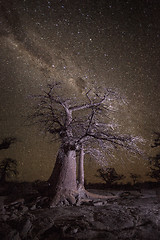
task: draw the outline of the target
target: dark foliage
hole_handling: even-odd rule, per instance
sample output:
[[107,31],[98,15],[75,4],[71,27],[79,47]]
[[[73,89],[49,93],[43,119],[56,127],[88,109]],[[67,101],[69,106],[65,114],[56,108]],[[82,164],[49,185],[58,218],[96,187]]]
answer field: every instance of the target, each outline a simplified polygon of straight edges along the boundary
[[[150,157],[150,163],[151,165],[150,170],[151,170],[148,175],[152,178],[156,179],[159,183],[160,181],[160,155],[159,153],[154,157]],[[156,136],[156,137],[154,141],[154,145],[150,146],[153,148],[155,148],[156,146],[156,148],[160,146],[160,134],[159,132],[155,132]]]
[[16,175],[14,176],[18,175],[17,166],[17,161],[11,158],[6,158],[2,160],[0,164],[0,182],[5,182],[8,177],[9,179],[12,175]]
[[154,145],[151,146],[152,148],[160,146],[160,133],[158,132],[154,132],[157,136],[154,141]]
[[98,174],[96,176],[101,178],[107,185],[111,185],[115,182],[116,182],[125,178],[125,176],[121,174],[121,175],[117,173],[115,169],[113,168],[101,168],[97,170]]
[[[17,161],[11,158],[7,158],[3,159],[0,163],[0,182],[5,182],[7,178],[9,178],[13,175],[18,175],[17,166]],[[8,138],[4,138],[0,144],[0,150],[7,149],[11,146],[11,144],[15,143],[18,140],[14,137],[6,137]]]
[[0,150],[4,149],[8,149],[10,146],[12,144],[16,142],[16,138],[12,137],[7,137],[9,138],[4,138],[0,144]]
[[130,177],[132,178],[134,186],[138,181],[137,182],[138,178],[142,177],[138,174],[132,173],[130,173]]
[[149,168],[152,170],[149,172],[149,175],[150,177],[156,179],[159,183],[160,181],[160,154],[158,154],[154,157],[151,157],[150,159],[150,163],[153,165]]

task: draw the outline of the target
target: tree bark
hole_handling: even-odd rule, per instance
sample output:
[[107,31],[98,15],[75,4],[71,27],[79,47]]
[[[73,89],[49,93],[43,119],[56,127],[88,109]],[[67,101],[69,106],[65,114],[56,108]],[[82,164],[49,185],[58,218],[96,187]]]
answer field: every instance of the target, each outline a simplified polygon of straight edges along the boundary
[[85,155],[84,150],[82,145],[80,152],[79,160],[78,175],[78,182],[81,187],[84,187],[84,153]]
[[68,201],[72,203],[73,204],[75,200],[75,196],[77,193],[76,171],[76,151],[74,150],[68,150],[66,151],[62,145],[59,150],[54,169],[48,181],[49,181],[50,185],[50,195],[52,199],[52,201],[51,205],[55,205],[59,203],[64,201]]

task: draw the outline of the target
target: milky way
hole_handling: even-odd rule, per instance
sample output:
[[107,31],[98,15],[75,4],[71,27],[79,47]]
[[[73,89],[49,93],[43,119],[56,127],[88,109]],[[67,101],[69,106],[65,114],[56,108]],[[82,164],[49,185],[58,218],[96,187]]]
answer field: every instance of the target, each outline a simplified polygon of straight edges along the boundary
[[[64,83],[68,89],[80,94],[87,88],[92,88],[96,85],[117,88],[123,96],[125,95],[129,103],[119,116],[123,129],[127,132],[144,137],[146,141],[145,149],[148,154],[152,154],[150,147],[154,138],[153,131],[160,131],[160,99],[159,95],[160,89],[159,71],[160,59],[160,48],[159,44],[160,36],[160,1],[148,0],[112,0],[108,1],[102,0],[96,1],[86,0],[61,0],[57,1],[37,0],[33,1],[25,0],[18,1],[0,0],[0,66],[1,72],[0,103],[0,120],[1,138],[11,135],[17,137],[18,141],[10,150],[1,152],[1,159],[6,156],[18,159],[20,172],[19,180],[47,179],[52,168],[57,148],[57,144],[50,143],[48,139],[43,137],[43,131],[39,131],[34,127],[26,127],[22,116],[27,114],[30,110],[32,103],[27,95],[38,93],[45,87],[46,83],[55,79]],[[124,160],[125,164],[117,163],[118,171],[126,173],[140,171],[141,173],[147,171],[147,164],[142,159],[135,162]],[[88,180],[92,181],[95,173],[93,168],[93,173],[87,174]],[[88,162],[86,166],[86,170],[91,167],[94,163]]]

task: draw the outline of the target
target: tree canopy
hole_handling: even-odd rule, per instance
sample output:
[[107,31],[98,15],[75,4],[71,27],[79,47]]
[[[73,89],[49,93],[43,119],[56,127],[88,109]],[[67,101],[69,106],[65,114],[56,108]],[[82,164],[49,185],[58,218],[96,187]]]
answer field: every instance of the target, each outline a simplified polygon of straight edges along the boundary
[[93,156],[98,160],[106,158],[106,154],[112,155],[115,149],[121,148],[133,153],[142,153],[141,149],[138,147],[140,142],[142,143],[143,139],[141,137],[120,133],[117,121],[113,116],[115,111],[119,111],[118,107],[124,103],[124,100],[119,93],[109,88],[104,89],[100,92],[97,90],[89,90],[79,98],[79,96],[70,96],[69,92],[65,93],[62,84],[54,82],[53,84],[48,84],[46,89],[42,95],[36,96],[37,104],[33,114],[29,117],[36,123],[40,124],[41,128],[46,132],[51,134],[53,139],[62,140],[67,147],[68,144],[78,150],[83,143],[86,152]]

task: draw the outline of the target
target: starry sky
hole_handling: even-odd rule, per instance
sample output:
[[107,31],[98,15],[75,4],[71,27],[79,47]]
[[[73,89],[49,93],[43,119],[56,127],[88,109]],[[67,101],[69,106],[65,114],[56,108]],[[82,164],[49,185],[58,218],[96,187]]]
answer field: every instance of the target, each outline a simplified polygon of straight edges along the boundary
[[[1,151],[0,158],[9,157],[17,159],[19,172],[18,181],[30,181],[38,179],[46,180],[49,176],[53,167],[59,143],[50,142],[49,138],[44,136],[43,131],[34,126],[26,127],[25,118],[34,104],[28,95],[40,93],[48,83],[55,79],[63,83],[69,91],[75,91],[79,96],[87,88],[91,88],[95,85],[115,88],[127,98],[128,104],[117,117],[125,133],[142,136],[146,141],[144,149],[148,155],[156,155],[150,147],[154,139],[154,131],[160,132],[160,82],[159,78],[160,68],[160,17],[160,2],[155,0],[38,0],[0,0],[0,70],[1,74],[0,83],[0,138],[11,136],[17,137],[17,143],[12,145],[10,149]],[[148,163],[142,159],[131,159],[118,153],[116,161],[112,163],[112,159],[108,159],[109,165],[115,167],[118,173],[129,174],[130,172],[144,175],[148,170]],[[86,178],[89,182],[99,181],[95,176],[97,165],[89,160],[85,162]]]

